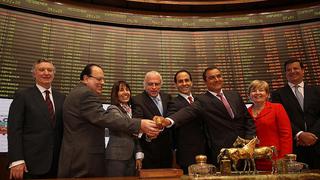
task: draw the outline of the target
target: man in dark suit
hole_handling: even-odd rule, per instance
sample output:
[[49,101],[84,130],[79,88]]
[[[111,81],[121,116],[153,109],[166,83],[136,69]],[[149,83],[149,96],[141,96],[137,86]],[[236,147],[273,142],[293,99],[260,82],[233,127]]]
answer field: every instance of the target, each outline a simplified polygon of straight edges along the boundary
[[105,175],[105,128],[116,131],[121,131],[136,135],[141,131],[147,133],[151,136],[156,136],[159,134],[159,130],[154,122],[150,120],[138,119],[131,119],[127,116],[123,116],[120,109],[112,105],[108,107],[108,111],[104,111],[100,98],[105,80],[102,68],[96,64],[88,64],[81,73],[80,78],[81,82],[71,91],[67,97],[63,106],[64,131],[61,149],[59,164],[58,177],[96,177]]
[[[141,118],[152,119],[155,115],[160,116],[164,116],[167,112],[167,105],[171,98],[169,95],[161,91],[162,79],[161,75],[156,71],[151,71],[146,73],[144,81],[144,91],[140,94],[134,97],[133,98],[132,106],[133,112],[133,117],[137,118]],[[140,138],[140,144],[143,150],[144,156],[142,167],[146,169],[155,168],[168,168],[172,167],[172,136],[171,129],[165,128],[159,135],[155,140],[145,135]]]
[[[237,92],[233,91],[222,90],[223,84],[223,80],[221,72],[217,67],[208,67],[203,73],[203,80],[204,80],[208,90],[207,92],[197,97],[196,101],[192,104],[180,110],[176,113],[168,117],[162,125],[169,125],[173,123],[178,127],[196,118],[204,120],[206,134],[213,164],[217,166],[217,156],[222,148],[230,148],[238,136],[248,139],[255,137],[255,128],[254,123],[241,97]],[[174,121],[167,121],[170,119]]]
[[[32,87],[19,91],[15,95],[14,99],[10,107],[8,121],[8,147],[10,175],[10,179],[15,179],[30,178],[34,179],[39,178],[55,178],[57,175],[58,160],[62,136],[62,107],[65,97],[66,96],[53,89],[51,85],[54,78],[55,68],[51,61],[44,59],[42,59],[35,62],[32,69],[33,76],[35,79],[36,85]],[[46,103],[46,98],[48,97],[47,102],[51,101],[51,112]],[[47,89],[49,91],[48,95],[46,93]]]
[[297,160],[308,164],[310,168],[315,169],[320,169],[320,145],[319,141],[320,133],[320,108],[319,104],[320,100],[320,88],[315,86],[310,86],[303,82],[304,72],[304,67],[302,62],[296,59],[292,59],[285,62],[284,67],[288,84],[272,93],[272,101],[281,103],[286,110],[289,116],[293,133],[293,139],[295,139],[293,147],[294,153],[298,154],[297,155]]
[[[197,119],[199,120],[194,120],[184,124],[178,128],[174,129],[174,141],[176,149],[176,155],[177,163],[184,172],[184,174],[188,174],[188,168],[191,164],[195,164],[195,156],[201,154],[206,154],[206,147],[205,134],[203,128],[203,124],[202,119]],[[186,70],[180,70],[175,74],[174,79],[175,84],[179,93],[168,105],[168,116],[193,103],[194,102],[194,98],[191,91],[193,86],[191,74]]]

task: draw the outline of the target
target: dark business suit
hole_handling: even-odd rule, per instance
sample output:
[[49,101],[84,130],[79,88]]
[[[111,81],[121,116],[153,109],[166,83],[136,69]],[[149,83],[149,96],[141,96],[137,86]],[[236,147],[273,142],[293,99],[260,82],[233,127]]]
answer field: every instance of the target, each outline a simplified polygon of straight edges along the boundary
[[29,176],[34,177],[46,174],[50,174],[49,177],[54,177],[57,173],[57,169],[59,153],[62,137],[63,124],[62,123],[62,107],[65,97],[66,96],[52,89],[52,94],[55,107],[55,127],[50,120],[48,108],[40,90],[35,86],[17,92],[10,107],[8,121],[8,143],[9,163],[19,160],[25,160],[25,161]]
[[[206,146],[205,133],[203,127],[203,123],[202,119],[196,119],[186,123],[178,128],[174,128],[174,141],[176,146],[176,150],[177,162],[183,170],[186,175],[188,172],[188,166],[195,163],[195,156],[201,154],[206,154]],[[168,116],[175,113],[181,109],[190,105],[188,101],[183,97],[183,96],[179,95],[169,102],[168,109]]]
[[197,97],[196,101],[191,105],[183,109],[172,115],[168,117],[173,119],[177,127],[179,127],[184,124],[196,118],[204,120],[205,129],[211,154],[212,162],[213,164],[217,165],[217,156],[222,148],[227,148],[232,147],[233,142],[235,141],[238,136],[245,138],[252,138],[255,134],[255,128],[254,123],[242,99],[238,93],[233,91],[223,91],[224,94],[232,109],[234,114],[233,120],[228,113],[222,102],[215,96],[209,92],[207,92]]
[[131,134],[138,134],[140,127],[140,119],[131,119],[123,116],[118,107],[113,106],[109,107],[107,112],[103,109],[100,97],[91,90],[84,84],[82,82],[72,90],[71,90],[65,101],[63,108],[64,130],[63,139],[61,149],[59,165],[58,177],[96,177],[105,175],[105,128],[109,128],[111,130],[117,130],[130,133]]
[[[320,139],[320,108],[319,104],[320,100],[320,87],[304,85],[304,112],[301,108],[296,97],[293,92],[289,85],[287,85],[279,89],[272,93],[272,101],[281,103],[285,108],[291,122],[293,139],[299,131],[304,131],[313,133]],[[296,146],[296,141],[294,141],[293,149],[297,156],[297,160],[307,163],[312,168],[316,168],[320,169],[320,144],[318,139],[315,145],[308,147]],[[307,129],[305,129],[305,124],[306,122]]]
[[[168,168],[172,167],[172,134],[170,128],[164,128],[157,138],[152,140],[151,142],[146,142],[144,134],[140,140],[140,144],[143,150],[144,154],[143,164],[142,167],[146,169],[155,168]],[[148,95],[146,91],[134,97],[132,103],[133,117],[139,118],[152,119],[156,115],[161,116],[161,115],[156,105],[153,101]],[[163,108],[163,114],[165,115],[167,112],[167,105],[171,98],[167,93],[160,92]]]
[[[139,143],[138,137],[123,131],[111,131],[113,130],[109,131],[109,139],[108,144],[106,150],[106,176],[133,176],[136,174],[135,161],[135,156],[137,152],[142,152],[142,150]],[[127,117],[125,118],[130,118],[122,108],[123,107],[119,106],[118,107],[121,112],[122,116]]]

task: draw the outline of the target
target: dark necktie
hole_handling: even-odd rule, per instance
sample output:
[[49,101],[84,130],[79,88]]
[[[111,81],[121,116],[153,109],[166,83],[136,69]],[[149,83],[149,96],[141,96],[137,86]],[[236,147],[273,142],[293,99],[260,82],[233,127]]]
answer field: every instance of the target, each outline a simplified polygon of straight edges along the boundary
[[45,100],[46,103],[48,108],[50,121],[51,121],[52,125],[55,126],[55,115],[53,105],[49,95],[51,93],[49,92],[51,91],[47,90],[44,92],[46,93]]
[[190,96],[187,97],[190,105],[191,104],[193,103],[193,98]]
[[227,110],[229,114],[232,119],[234,118],[234,115],[229,103],[228,102],[225,97],[224,97],[222,93],[218,93],[217,95],[220,99],[224,105]]
[[300,85],[295,85],[294,88],[295,95],[299,103],[302,110],[304,109],[303,106],[303,98],[302,93],[298,90],[299,86]]

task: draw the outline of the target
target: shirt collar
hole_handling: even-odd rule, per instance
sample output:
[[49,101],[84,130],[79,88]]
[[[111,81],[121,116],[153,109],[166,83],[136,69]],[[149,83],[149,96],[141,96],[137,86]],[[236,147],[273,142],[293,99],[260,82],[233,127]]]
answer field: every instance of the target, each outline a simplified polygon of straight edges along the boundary
[[37,88],[39,89],[41,93],[43,93],[47,90],[49,90],[50,94],[52,94],[52,88],[51,87],[48,89],[47,89],[43,87],[38,84],[36,84]]
[[[208,92],[215,96],[217,96],[218,93],[212,92],[214,91],[209,91],[208,89]],[[223,94],[223,91],[221,89],[220,93]]]
[[178,94],[187,100],[188,100],[188,97],[191,96],[192,98],[193,99],[194,99],[191,93],[189,94],[191,95],[182,94],[184,93],[180,93]]
[[[300,86],[298,87],[304,88],[304,82],[303,81],[297,85]],[[292,88],[296,87],[295,86],[293,83],[289,82],[288,81],[288,85]]]
[[149,96],[150,98],[154,100],[161,101],[161,98],[159,93],[156,97]]

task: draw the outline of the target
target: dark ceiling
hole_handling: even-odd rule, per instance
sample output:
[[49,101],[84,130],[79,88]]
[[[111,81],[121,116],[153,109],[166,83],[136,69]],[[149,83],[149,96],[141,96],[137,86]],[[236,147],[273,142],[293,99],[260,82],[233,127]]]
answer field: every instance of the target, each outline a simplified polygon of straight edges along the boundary
[[319,4],[320,0],[314,1],[316,0],[77,0],[77,2],[89,3],[101,6],[115,7],[118,8],[130,10],[145,11],[157,12],[192,13],[222,13],[255,11],[264,11],[272,9],[285,9],[288,7],[296,6],[300,6],[308,4]]

